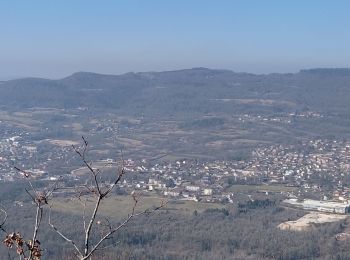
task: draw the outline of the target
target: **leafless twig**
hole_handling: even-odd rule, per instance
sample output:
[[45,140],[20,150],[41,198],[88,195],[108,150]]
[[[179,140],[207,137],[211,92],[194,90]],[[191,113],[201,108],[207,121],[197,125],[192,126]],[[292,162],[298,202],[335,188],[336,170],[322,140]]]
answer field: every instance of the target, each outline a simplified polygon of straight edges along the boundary
[[66,241],[72,244],[72,245],[75,249],[78,254],[79,258],[82,256],[82,253],[81,253],[79,248],[73,240],[69,238],[60,231],[58,229],[52,222],[51,219],[51,208],[50,206],[49,219],[49,224],[54,231],[62,237],[60,238],[62,238]]
[[90,187],[86,185],[87,192],[95,197],[95,203],[89,219],[86,218],[86,202],[82,202],[82,194],[80,193],[78,197],[84,208],[83,217],[84,234],[83,243],[83,248],[81,249],[76,245],[78,244],[62,233],[51,221],[51,212],[49,216],[49,224],[56,233],[67,242],[71,244],[75,250],[77,257],[81,260],[88,260],[96,251],[100,249],[104,241],[111,238],[114,234],[129,223],[131,219],[137,216],[161,209],[165,206],[164,202],[159,206],[151,210],[147,210],[140,212],[136,212],[136,208],[139,199],[136,194],[132,194],[134,202],[131,212],[123,222],[116,226],[113,226],[107,218],[105,226],[108,229],[102,234],[100,239],[93,245],[91,245],[92,236],[92,232],[94,224],[101,224],[97,220],[97,216],[102,202],[113,190],[121,180],[125,173],[123,154],[121,160],[121,167],[118,169],[116,178],[112,184],[108,187],[103,187],[101,184],[100,174],[101,174],[100,170],[94,168],[92,163],[87,160],[86,156],[88,149],[88,141],[82,136],[83,143],[82,147],[72,146],[75,152],[80,158],[85,166],[89,171],[92,181],[92,186]]
[[[10,234],[8,234],[3,242],[8,248],[12,248],[14,244],[16,248],[16,252],[20,259],[24,258],[28,260],[37,260],[41,259],[42,251],[40,247],[40,243],[38,239],[37,240],[39,229],[41,225],[43,214],[43,207],[48,204],[48,200],[57,186],[58,180],[52,185],[44,192],[40,192],[35,188],[30,179],[31,175],[27,172],[17,167],[14,168],[22,174],[29,183],[30,189],[25,189],[25,190],[32,200],[36,207],[36,211],[35,218],[33,234],[30,240],[25,240],[18,232],[14,232]],[[5,214],[5,218],[3,222],[0,226],[4,232],[3,225],[5,222],[7,217],[7,213],[2,209]]]
[[6,233],[6,229],[5,231],[4,226],[7,220],[8,216],[8,215],[5,209],[1,208],[0,207],[0,211],[4,214],[4,217],[0,225],[0,230]]

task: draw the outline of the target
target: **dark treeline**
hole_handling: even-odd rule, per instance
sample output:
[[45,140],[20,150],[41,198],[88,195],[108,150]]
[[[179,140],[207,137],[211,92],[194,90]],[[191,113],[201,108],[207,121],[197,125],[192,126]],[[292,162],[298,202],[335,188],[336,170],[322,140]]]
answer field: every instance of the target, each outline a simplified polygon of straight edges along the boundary
[[[296,219],[302,216],[305,212],[283,208],[271,201],[262,201],[255,205],[250,203],[244,205],[245,211],[243,212],[237,207],[229,206],[224,209],[212,209],[202,212],[182,213],[172,210],[163,210],[156,214],[146,215],[134,220],[113,239],[108,240],[105,244],[106,248],[98,252],[98,259],[239,259],[349,259],[350,253],[350,243],[346,241],[336,241],[334,235],[346,229],[346,222],[339,222],[320,226],[309,231],[302,232],[282,231],[276,228],[278,224],[289,219]],[[74,259],[71,248],[53,232],[49,228],[45,221],[41,227],[39,239],[44,249],[44,259]],[[11,207],[9,213],[12,217],[7,224],[8,231],[21,230],[24,236],[31,236],[34,209],[27,204],[22,207]],[[67,235],[76,238],[82,234],[82,221],[81,216],[73,215],[63,215],[53,211],[54,218]],[[0,250],[1,256],[7,256],[7,249],[2,246]]]

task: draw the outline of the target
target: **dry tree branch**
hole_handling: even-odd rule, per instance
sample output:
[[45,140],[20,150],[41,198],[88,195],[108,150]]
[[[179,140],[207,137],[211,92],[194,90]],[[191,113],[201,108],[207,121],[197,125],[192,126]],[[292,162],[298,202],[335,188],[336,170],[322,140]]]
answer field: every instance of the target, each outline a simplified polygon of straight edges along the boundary
[[96,219],[96,216],[100,206],[101,200],[104,198],[99,195],[96,201],[96,203],[88,225],[86,228],[85,233],[84,251],[84,255],[88,254],[90,241],[90,237],[92,226],[94,223]]
[[136,194],[132,194],[134,202],[131,212],[124,221],[117,226],[114,227],[107,218],[107,224],[103,226],[108,228],[105,234],[101,233],[101,238],[93,245],[91,245],[93,227],[95,223],[100,224],[96,219],[103,199],[107,197],[121,180],[125,173],[123,154],[121,150],[121,166],[117,171],[117,175],[115,181],[108,187],[101,186],[100,171],[99,169],[94,169],[92,162],[89,162],[86,157],[88,149],[88,141],[82,136],[83,143],[81,147],[72,146],[74,151],[78,155],[82,162],[89,171],[92,182],[91,187],[86,186],[87,193],[92,195],[96,198],[94,206],[90,216],[87,220],[86,217],[86,202],[81,201],[82,193],[79,194],[78,199],[82,203],[84,208],[83,215],[84,236],[83,241],[83,248],[79,249],[76,242],[66,236],[51,222],[51,209],[49,216],[49,224],[56,233],[67,242],[71,244],[75,250],[78,258],[81,260],[86,260],[92,257],[95,252],[100,249],[103,242],[112,237],[112,235],[128,224],[134,217],[144,214],[148,214],[164,207],[167,203],[162,202],[162,204],[152,210],[148,209],[144,211],[136,213],[136,207],[138,203],[138,198]]
[[58,229],[52,222],[51,219],[51,210],[52,206],[50,207],[49,216],[49,221],[48,219],[50,227],[66,241],[72,244],[72,245],[75,249],[79,256],[80,259],[83,256],[82,253],[81,253],[79,248],[73,240],[69,238],[65,235],[59,230]]
[[131,212],[127,218],[120,224],[114,228],[110,227],[110,231],[105,234],[95,245],[91,250],[82,260],[86,260],[93,255],[94,252],[96,252],[103,242],[108,239],[115,233],[128,224],[134,217],[146,214],[150,214],[152,212],[159,210],[164,207],[165,207],[166,203],[162,201],[161,205],[155,208],[151,211],[152,210],[147,209],[141,212],[136,213],[136,207],[138,203],[138,199],[136,195],[132,194],[134,202]]
[[83,224],[84,230],[86,233],[86,200],[83,205]]
[[90,173],[91,173],[93,178],[94,184],[99,194],[101,193],[100,186],[99,188],[99,183],[97,179],[97,177],[99,173],[98,168],[97,170],[93,169],[92,162],[88,162],[86,158],[86,154],[88,146],[88,143],[84,137],[85,136],[82,136],[83,144],[83,151],[81,152],[78,148],[73,145],[72,146],[74,150],[79,156],[81,159],[83,163],[88,169]]
[[[32,200],[36,208],[34,227],[32,238],[29,240],[24,240],[20,234],[15,232],[8,234],[3,242],[8,248],[12,248],[15,244],[17,255],[19,256],[19,260],[23,258],[27,260],[40,260],[42,253],[39,240],[37,239],[43,216],[43,207],[48,203],[48,199],[57,188],[57,183],[60,178],[45,191],[40,193],[33,185],[30,179],[31,175],[27,172],[17,167],[13,167],[23,175],[28,182],[31,190],[25,189],[25,190]],[[5,216],[4,222],[6,221],[7,215],[6,211],[2,210],[6,215]],[[2,227],[4,223],[0,225],[0,228],[4,231],[3,227]]]
[[120,244],[120,241],[116,241],[118,242],[113,241],[113,244],[108,245],[101,247],[103,246],[101,246],[94,251],[97,252],[95,251],[100,251],[116,246],[118,244]]
[[4,214],[4,218],[0,225],[0,230],[6,233],[6,230],[4,228],[4,224],[6,223],[8,216],[8,215],[5,209],[1,208],[0,207],[0,211]]
[[50,197],[52,196],[53,192],[59,189],[58,186],[57,188],[59,182],[62,178],[62,176],[59,176],[57,180],[50,186],[49,187],[46,192],[45,195],[45,196],[49,198]]
[[27,172],[15,166],[14,169],[16,170],[24,176],[28,182],[32,190],[36,195],[37,193],[37,192],[29,178],[31,176],[30,173]]
[[27,189],[25,189],[25,190],[32,199],[35,204],[48,204],[47,201],[52,195],[52,193],[58,189],[57,186],[57,185],[61,179],[61,175],[45,192],[40,192],[35,189],[30,179],[30,174],[27,172],[17,167],[13,167],[24,176],[31,188],[31,192]]
[[43,214],[43,210],[42,206],[38,204],[37,206],[36,213],[35,223],[33,235],[32,241],[33,245],[31,246],[35,246],[34,245],[37,241],[37,237],[39,228],[41,223]]

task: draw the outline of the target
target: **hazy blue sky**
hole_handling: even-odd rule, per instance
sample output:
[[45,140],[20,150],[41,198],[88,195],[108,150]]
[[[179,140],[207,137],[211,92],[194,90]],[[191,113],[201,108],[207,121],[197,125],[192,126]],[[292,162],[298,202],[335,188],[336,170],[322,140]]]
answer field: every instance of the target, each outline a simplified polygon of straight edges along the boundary
[[130,71],[168,70],[195,67],[225,68],[234,70],[260,73],[277,72],[294,72],[301,68],[318,67],[349,67],[350,59],[350,1],[346,0],[185,0],[110,0],[93,1],[85,0],[61,0],[57,1],[39,0],[24,1],[14,0],[0,0],[0,78],[23,76],[37,76],[55,78],[62,77],[77,71],[89,71],[117,74]]

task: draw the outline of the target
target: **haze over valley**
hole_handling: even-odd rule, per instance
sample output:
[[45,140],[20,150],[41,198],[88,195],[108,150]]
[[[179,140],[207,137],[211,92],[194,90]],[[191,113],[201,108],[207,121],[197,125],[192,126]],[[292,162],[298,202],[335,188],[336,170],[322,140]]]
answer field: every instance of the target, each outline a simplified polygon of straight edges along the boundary
[[349,1],[300,0],[286,1],[203,0],[51,1],[12,1],[0,1],[0,240],[0,259],[39,260],[193,260],[256,260],[345,260],[350,258],[350,67]]
[[130,73],[119,75],[108,75],[80,72],[60,80],[53,80],[30,78],[6,81],[0,85],[0,98],[2,107],[1,120],[3,129],[12,128],[24,132],[30,130],[33,139],[66,139],[73,141],[83,135],[98,139],[102,136],[104,141],[97,143],[102,150],[108,150],[113,140],[120,139],[127,154],[139,157],[176,156],[185,154],[192,158],[203,158],[219,159],[240,157],[251,153],[252,149],[266,145],[295,143],[307,139],[336,136],[339,138],[348,137],[349,116],[348,118],[350,89],[348,84],[350,77],[350,69],[318,69],[304,70],[298,73],[260,75],[202,68],[162,72]]

